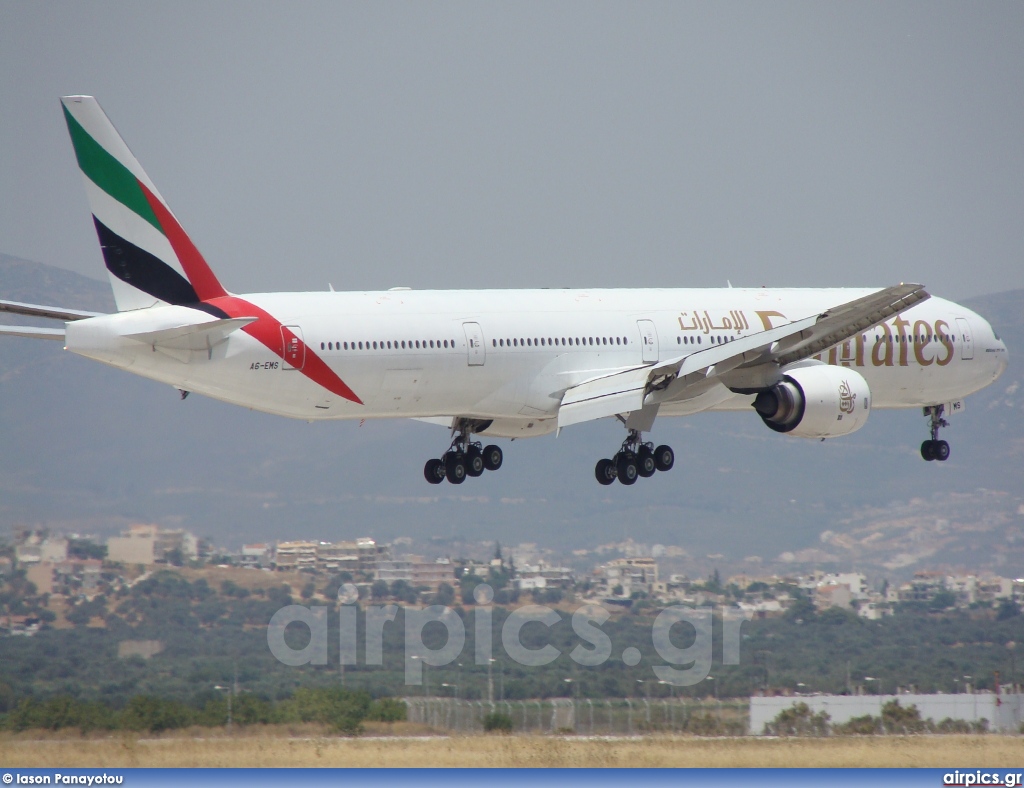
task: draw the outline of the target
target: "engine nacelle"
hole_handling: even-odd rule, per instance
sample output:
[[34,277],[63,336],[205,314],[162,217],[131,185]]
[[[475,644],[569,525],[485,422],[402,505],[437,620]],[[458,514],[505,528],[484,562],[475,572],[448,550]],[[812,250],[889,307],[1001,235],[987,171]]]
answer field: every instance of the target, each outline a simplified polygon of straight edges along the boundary
[[867,382],[859,373],[850,368],[819,364],[783,368],[784,379],[770,389],[757,394],[753,406],[768,427],[778,432],[806,438],[831,438],[853,433],[865,424],[870,413],[870,390]]

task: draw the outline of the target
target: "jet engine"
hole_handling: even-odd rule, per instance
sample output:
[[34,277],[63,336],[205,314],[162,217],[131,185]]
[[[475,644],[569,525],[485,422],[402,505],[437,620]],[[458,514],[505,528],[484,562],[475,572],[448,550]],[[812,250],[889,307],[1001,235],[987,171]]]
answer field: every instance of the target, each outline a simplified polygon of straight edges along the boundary
[[766,425],[774,431],[804,438],[826,438],[842,436],[855,432],[865,424],[870,412],[870,389],[865,379],[852,368],[819,364],[795,366],[782,369],[784,379],[769,389],[759,392],[754,399],[753,406]]

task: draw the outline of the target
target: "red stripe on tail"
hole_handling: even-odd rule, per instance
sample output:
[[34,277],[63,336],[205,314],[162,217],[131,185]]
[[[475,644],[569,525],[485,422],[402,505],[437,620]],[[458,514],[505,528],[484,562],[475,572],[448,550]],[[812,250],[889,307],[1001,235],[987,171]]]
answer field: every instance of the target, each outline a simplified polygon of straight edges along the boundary
[[166,206],[140,181],[139,185],[158,220],[189,281],[201,301],[224,297],[228,295],[199,251]]

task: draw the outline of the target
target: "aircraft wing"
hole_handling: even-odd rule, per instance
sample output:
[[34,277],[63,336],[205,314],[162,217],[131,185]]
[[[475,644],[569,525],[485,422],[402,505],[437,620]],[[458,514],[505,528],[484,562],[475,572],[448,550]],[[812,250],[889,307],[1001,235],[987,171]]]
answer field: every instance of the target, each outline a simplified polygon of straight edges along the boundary
[[56,340],[64,341],[65,337],[65,330],[62,328],[48,328],[25,326],[0,326],[0,335],[15,336],[30,338]]
[[676,399],[685,399],[699,387],[703,389],[708,382],[740,368],[767,366],[774,369],[807,358],[848,339],[930,297],[921,285],[901,284],[837,306],[817,315],[692,353],[652,364],[592,379],[570,388],[564,393],[558,415],[558,428],[595,419],[638,411],[644,407]]
[[14,314],[67,321],[71,321],[100,316],[104,313],[99,313],[48,306],[24,303],[4,300],[0,300],[0,312],[6,312]]

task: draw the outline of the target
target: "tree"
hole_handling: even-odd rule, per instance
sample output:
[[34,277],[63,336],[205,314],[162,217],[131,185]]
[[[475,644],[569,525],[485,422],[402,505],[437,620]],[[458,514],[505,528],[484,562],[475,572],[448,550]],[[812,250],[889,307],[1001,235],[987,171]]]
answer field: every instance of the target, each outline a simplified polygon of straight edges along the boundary
[[459,582],[461,599],[464,605],[470,605],[475,604],[475,597],[474,593],[477,586],[484,582],[483,578],[475,574],[464,574]]
[[812,713],[811,709],[806,703],[800,702],[789,708],[783,710],[770,722],[765,725],[765,733],[769,735],[786,736],[806,735],[817,736],[824,736],[828,734],[830,716],[825,712]]
[[488,733],[510,734],[513,729],[513,719],[508,715],[501,712],[491,712],[484,716],[483,721],[484,731]]
[[83,559],[97,559],[102,560],[107,557],[107,549],[106,545],[100,544],[84,539],[75,539],[73,538],[68,540],[68,544],[67,553],[70,558]]
[[943,590],[936,593],[929,603],[928,608],[933,611],[943,611],[955,607],[957,600],[956,595],[951,591],[947,590]]
[[305,584],[300,593],[302,599],[307,601],[312,598],[316,591],[315,583],[311,580]]
[[409,604],[415,604],[417,600],[418,595],[415,589],[406,580],[395,580],[391,585],[390,595],[395,599]]
[[799,595],[793,602],[784,615],[787,620],[798,622],[806,622],[814,620],[816,616],[816,610],[812,602],[805,595]]
[[432,602],[434,604],[449,607],[455,600],[454,588],[448,583],[443,582],[439,585],[437,593],[434,596]]
[[376,600],[381,600],[387,597],[389,592],[389,588],[387,582],[383,580],[376,580],[371,587],[371,597]]
[[882,724],[886,732],[890,734],[913,734],[925,732],[927,725],[921,718],[920,712],[916,706],[902,707],[897,699],[883,705],[881,713]]
[[1020,608],[1012,599],[1008,598],[1002,601],[997,609],[996,621],[1004,621],[1020,615]]

